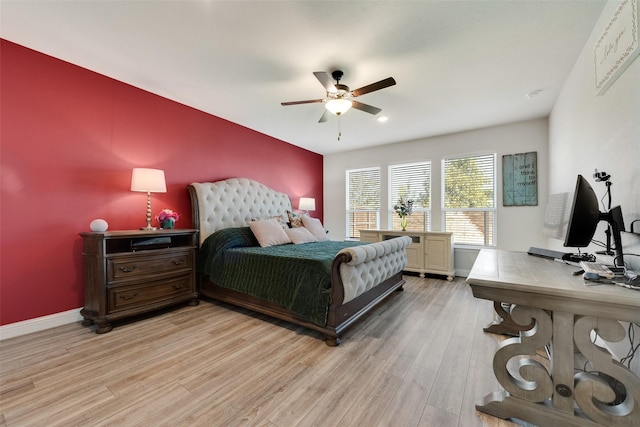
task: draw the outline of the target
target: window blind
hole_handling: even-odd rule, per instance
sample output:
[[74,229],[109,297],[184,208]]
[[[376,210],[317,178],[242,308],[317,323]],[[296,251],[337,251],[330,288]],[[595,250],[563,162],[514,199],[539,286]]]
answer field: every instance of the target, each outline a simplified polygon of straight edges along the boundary
[[346,235],[350,238],[359,238],[359,229],[373,229],[379,227],[380,213],[380,167],[362,169],[348,170],[346,178],[346,193],[347,197],[346,204]]
[[493,208],[495,203],[495,154],[468,157],[444,159],[444,195],[443,199],[445,208]]
[[348,210],[380,210],[380,168],[367,168],[347,171],[348,178],[347,183],[348,187],[347,192],[348,197],[347,206]]
[[431,163],[427,161],[424,162],[408,163],[389,166],[389,192],[390,196],[389,203],[389,223],[392,229],[401,229],[400,217],[393,211],[393,206],[396,205],[401,197],[405,200],[412,200],[414,201],[412,214],[407,217],[407,230],[430,231],[431,227]]
[[443,159],[443,193],[442,198],[444,229],[453,233],[454,243],[464,245],[495,246],[495,235],[494,231],[496,226],[495,203],[496,186],[495,173],[495,154],[471,156]]
[[406,200],[409,199],[414,200],[414,209],[430,209],[431,167],[430,161],[417,163],[394,165],[389,167],[390,173],[390,180],[391,196],[390,203],[391,207],[397,203],[401,196]]

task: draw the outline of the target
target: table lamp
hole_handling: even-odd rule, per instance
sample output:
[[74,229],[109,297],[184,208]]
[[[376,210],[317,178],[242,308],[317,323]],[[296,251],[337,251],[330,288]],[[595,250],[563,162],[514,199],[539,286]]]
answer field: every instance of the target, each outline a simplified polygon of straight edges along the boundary
[[315,210],[315,198],[311,198],[301,197],[299,203],[298,209],[304,211],[308,214],[310,210]]
[[151,201],[150,197],[152,192],[166,192],[166,185],[164,171],[159,169],[139,168],[134,168],[132,172],[131,187],[131,191],[142,192],[147,192],[147,206],[146,215],[147,223],[146,227],[141,227],[141,230],[155,230],[156,228],[151,226]]

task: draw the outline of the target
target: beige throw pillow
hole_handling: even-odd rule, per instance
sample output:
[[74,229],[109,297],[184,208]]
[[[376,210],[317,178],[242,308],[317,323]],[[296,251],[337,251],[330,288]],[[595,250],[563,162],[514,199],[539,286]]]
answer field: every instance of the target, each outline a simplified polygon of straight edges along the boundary
[[307,228],[303,227],[297,227],[295,228],[285,229],[285,232],[294,244],[300,244],[319,241]]
[[286,244],[291,243],[291,239],[287,235],[276,219],[272,218],[267,220],[250,221],[249,226],[261,247],[265,247]]
[[329,240],[325,230],[320,220],[316,218],[306,217],[302,217],[302,222],[305,228],[307,229],[315,236],[318,241],[324,241]]

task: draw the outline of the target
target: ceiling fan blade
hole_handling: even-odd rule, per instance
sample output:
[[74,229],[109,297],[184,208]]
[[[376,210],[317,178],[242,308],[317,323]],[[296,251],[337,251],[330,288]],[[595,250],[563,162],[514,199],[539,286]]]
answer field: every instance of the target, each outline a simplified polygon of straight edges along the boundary
[[360,88],[356,89],[351,92],[354,97],[360,96],[365,94],[385,88],[396,84],[396,81],[391,77],[385,79]]
[[313,103],[320,103],[324,101],[324,99],[315,99],[313,100],[296,101],[290,102],[282,102],[281,105],[284,106],[295,105]]
[[323,113],[318,122],[319,123],[323,123],[327,121],[328,119],[328,114],[329,114],[328,110],[325,109]]
[[352,108],[354,108],[374,115],[378,114],[382,110],[379,108],[353,100],[352,103]]
[[326,90],[328,92],[333,93],[337,93],[337,89],[329,75],[325,72],[314,72],[315,77],[317,78]]

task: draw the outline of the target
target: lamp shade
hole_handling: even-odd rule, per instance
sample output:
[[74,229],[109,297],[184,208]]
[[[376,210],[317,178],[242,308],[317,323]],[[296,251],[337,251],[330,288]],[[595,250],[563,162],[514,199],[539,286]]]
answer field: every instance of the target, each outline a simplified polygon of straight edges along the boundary
[[164,171],[159,169],[139,168],[134,168],[132,172],[131,187],[131,191],[144,192],[157,192],[162,193],[166,192],[166,185]]
[[326,102],[325,107],[327,110],[336,115],[340,115],[344,113],[350,109],[352,105],[352,103],[350,100],[342,98],[335,98],[337,99],[332,99]]
[[299,210],[312,211],[316,210],[315,209],[315,199],[313,198],[309,198],[301,197],[299,203]]

